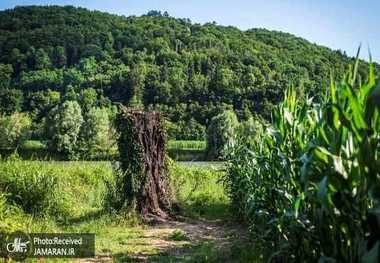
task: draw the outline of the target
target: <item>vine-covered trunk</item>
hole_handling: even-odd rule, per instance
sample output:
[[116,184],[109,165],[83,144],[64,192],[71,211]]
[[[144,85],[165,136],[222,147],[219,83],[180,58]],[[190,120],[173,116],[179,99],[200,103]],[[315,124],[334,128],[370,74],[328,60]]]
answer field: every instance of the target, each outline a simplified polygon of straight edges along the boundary
[[117,124],[120,135],[118,142],[121,167],[125,175],[124,188],[127,203],[135,205],[139,213],[144,217],[148,217],[152,215],[163,218],[167,218],[171,206],[169,188],[169,180],[167,177],[167,171],[165,163],[165,135],[163,125],[163,121],[159,113],[155,112],[146,112],[122,107],[118,119]]

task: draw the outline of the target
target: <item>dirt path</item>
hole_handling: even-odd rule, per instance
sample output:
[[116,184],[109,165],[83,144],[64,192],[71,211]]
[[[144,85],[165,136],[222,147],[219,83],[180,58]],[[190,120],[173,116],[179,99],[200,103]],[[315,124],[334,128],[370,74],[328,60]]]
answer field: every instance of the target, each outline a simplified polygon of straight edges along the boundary
[[179,262],[195,260],[197,262],[196,258],[202,257],[204,253],[208,253],[212,254],[214,250],[218,252],[218,258],[221,254],[223,262],[230,262],[231,256],[231,247],[236,239],[243,240],[247,236],[243,227],[237,225],[227,224],[220,221],[198,220],[184,218],[180,220],[161,222],[149,226],[144,229],[140,238],[133,241],[137,245],[143,245],[135,252],[129,252],[124,254],[110,255],[104,254],[92,259],[84,259],[77,261],[82,263],[87,262]]

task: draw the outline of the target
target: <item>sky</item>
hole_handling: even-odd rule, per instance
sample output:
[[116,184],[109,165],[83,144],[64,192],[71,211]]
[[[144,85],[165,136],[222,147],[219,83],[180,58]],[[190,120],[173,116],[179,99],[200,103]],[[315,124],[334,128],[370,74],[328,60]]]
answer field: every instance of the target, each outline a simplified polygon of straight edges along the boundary
[[216,22],[221,25],[232,25],[244,30],[251,28],[263,28],[291,33],[315,43],[335,49],[346,51],[348,55],[354,56],[360,44],[362,44],[362,50],[361,57],[368,60],[369,56],[368,50],[370,49],[374,60],[380,63],[380,1],[376,0],[232,0],[189,0],[185,1],[177,0],[55,0],[0,0],[0,10],[12,8],[21,5],[73,5],[127,16],[145,14],[151,10],[167,11],[171,16],[181,18],[188,18],[197,23]]

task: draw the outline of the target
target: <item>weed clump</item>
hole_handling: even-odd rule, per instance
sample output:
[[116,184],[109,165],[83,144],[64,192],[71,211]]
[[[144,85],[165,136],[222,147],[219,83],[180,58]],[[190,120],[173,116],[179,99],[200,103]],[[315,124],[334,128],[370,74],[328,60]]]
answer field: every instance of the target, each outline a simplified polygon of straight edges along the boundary
[[184,230],[177,229],[171,233],[168,237],[169,240],[176,241],[184,241],[189,240],[188,236],[187,236],[186,232],[182,231]]

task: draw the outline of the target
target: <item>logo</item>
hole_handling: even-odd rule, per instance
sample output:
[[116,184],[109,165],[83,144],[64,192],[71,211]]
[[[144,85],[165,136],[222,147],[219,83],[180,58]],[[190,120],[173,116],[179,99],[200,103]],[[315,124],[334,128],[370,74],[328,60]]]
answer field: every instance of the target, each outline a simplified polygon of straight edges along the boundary
[[22,243],[21,238],[15,238],[13,243],[8,243],[7,246],[7,251],[10,253],[27,253],[28,249],[27,246],[30,242],[31,241],[23,242]]
[[30,238],[26,233],[19,231],[17,231],[7,236],[5,244],[6,246],[6,252],[9,257],[15,260],[23,260],[28,257],[29,254],[31,250],[31,242]]
[[0,263],[2,258],[11,259],[15,261],[22,261],[28,258],[78,258],[95,257],[95,234],[89,233],[32,233],[28,234],[20,231],[17,231],[10,234],[0,233]]

